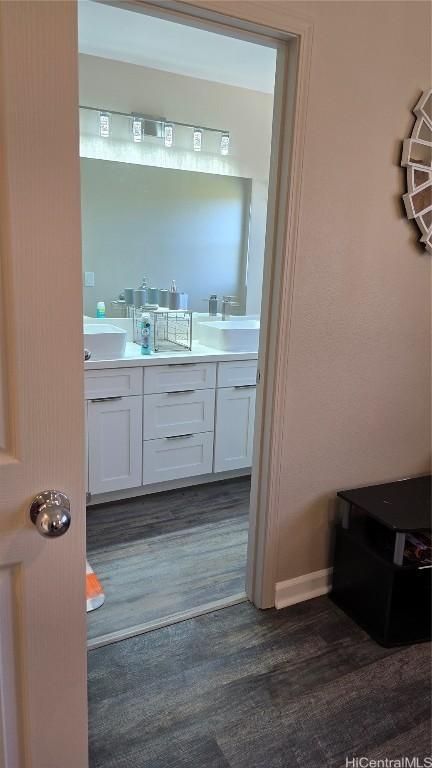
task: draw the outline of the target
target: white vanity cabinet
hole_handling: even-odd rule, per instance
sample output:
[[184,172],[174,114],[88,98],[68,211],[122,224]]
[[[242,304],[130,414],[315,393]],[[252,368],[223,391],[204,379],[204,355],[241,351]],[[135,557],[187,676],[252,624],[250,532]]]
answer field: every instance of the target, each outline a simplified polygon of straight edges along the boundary
[[87,371],[85,377],[85,389],[87,398],[88,476],[88,489],[91,494],[97,494],[138,487],[142,481],[142,368],[120,369]]
[[252,462],[257,360],[234,360],[226,362],[179,363],[90,369],[85,371],[88,471],[88,491],[94,495],[140,488],[166,482],[174,489],[176,480],[194,477],[251,468]]

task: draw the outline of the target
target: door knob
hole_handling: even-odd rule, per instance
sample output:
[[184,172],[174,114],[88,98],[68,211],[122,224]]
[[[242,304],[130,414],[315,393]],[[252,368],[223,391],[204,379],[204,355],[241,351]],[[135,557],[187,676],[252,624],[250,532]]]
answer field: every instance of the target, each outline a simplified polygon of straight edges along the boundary
[[56,490],[48,490],[42,492],[34,498],[29,508],[30,518],[40,535],[52,538],[61,536],[67,532],[71,524],[70,505],[68,497],[64,494]]

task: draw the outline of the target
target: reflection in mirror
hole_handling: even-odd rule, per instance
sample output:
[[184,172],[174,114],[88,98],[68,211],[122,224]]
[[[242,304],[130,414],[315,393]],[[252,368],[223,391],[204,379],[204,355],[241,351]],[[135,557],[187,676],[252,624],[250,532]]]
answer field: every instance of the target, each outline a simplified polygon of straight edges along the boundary
[[146,276],[149,285],[160,289],[169,288],[174,278],[178,289],[189,294],[189,310],[204,312],[208,306],[202,301],[212,294],[235,296],[239,305],[233,311],[237,314],[245,314],[251,189],[251,179],[83,158],[81,164],[83,246],[84,273],[94,273],[94,284],[84,288],[84,313],[94,317],[98,301],[104,301],[108,315],[115,315],[113,302],[128,288],[137,288]]

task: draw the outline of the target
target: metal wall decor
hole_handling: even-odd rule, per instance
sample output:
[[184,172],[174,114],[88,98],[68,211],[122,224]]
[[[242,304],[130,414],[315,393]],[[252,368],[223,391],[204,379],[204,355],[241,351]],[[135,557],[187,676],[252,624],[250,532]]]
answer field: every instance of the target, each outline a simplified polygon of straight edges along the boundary
[[423,93],[413,110],[416,120],[410,138],[404,140],[401,165],[406,168],[408,192],[403,197],[408,219],[415,219],[421,233],[420,241],[429,253],[432,253],[432,88],[423,92]]

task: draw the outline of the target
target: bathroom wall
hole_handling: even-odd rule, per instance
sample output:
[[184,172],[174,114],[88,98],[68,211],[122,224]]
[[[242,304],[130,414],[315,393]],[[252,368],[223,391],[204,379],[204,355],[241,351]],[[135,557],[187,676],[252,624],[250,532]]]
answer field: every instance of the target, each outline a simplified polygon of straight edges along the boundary
[[87,315],[94,316],[97,300],[104,300],[109,314],[109,303],[124,287],[138,287],[144,274],[151,278],[151,285],[168,288],[172,279],[176,279],[178,289],[189,293],[189,308],[201,312],[207,309],[202,299],[211,294],[238,296],[244,313],[247,247],[251,183],[248,179],[81,158],[83,250],[84,270],[95,272],[96,287],[84,289],[84,308]]
[[248,272],[247,313],[258,314],[260,310],[262,272],[264,252],[268,176],[272,122],[273,95],[111,60],[80,54],[80,103],[89,106],[102,106],[108,109],[129,112],[137,111],[183,122],[219,127],[230,131],[230,156],[222,157],[218,151],[193,153],[183,140],[167,151],[160,143],[150,139],[137,146],[129,140],[101,139],[97,134],[96,115],[81,112],[81,138],[80,153],[82,157],[104,159],[233,176],[251,179],[251,227],[248,258]]
[[279,458],[282,470],[275,530],[278,543],[276,580],[282,581],[325,568],[330,564],[329,545],[336,490],[391,480],[430,471],[431,435],[430,407],[431,301],[431,258],[418,243],[419,232],[405,217],[400,197],[406,190],[406,177],[400,168],[401,142],[410,132],[414,120],[412,110],[422,90],[431,87],[431,5],[426,2],[370,2],[197,0],[196,5],[289,31],[290,14],[314,24],[302,181],[302,190],[292,312],[287,369],[283,373],[286,384],[285,410],[280,414],[283,433]]

